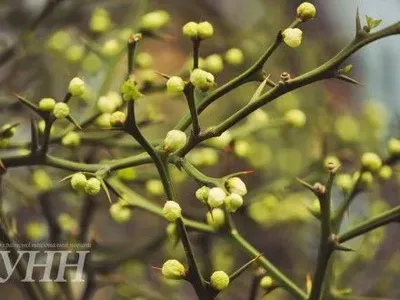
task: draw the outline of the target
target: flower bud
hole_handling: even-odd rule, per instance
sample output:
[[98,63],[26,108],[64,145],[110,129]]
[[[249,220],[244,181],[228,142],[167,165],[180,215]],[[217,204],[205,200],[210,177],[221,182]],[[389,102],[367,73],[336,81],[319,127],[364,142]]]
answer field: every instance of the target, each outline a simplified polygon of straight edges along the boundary
[[207,212],[206,217],[207,224],[208,224],[214,228],[217,229],[224,225],[225,223],[225,214],[223,210],[219,208],[215,208],[210,211],[212,212]]
[[182,78],[177,76],[173,76],[169,78],[166,84],[167,88],[167,91],[172,94],[182,93],[185,87],[185,84]]
[[33,182],[35,186],[39,191],[44,191],[42,192],[49,191],[52,187],[53,185],[52,180],[48,173],[42,169],[38,169],[34,171],[32,175]]
[[219,291],[223,290],[228,287],[230,280],[228,275],[223,271],[217,271],[213,273],[210,278],[210,283],[212,287]]
[[183,264],[181,264],[178,260],[172,259],[168,260],[163,264],[162,269],[162,275],[167,279],[173,279],[178,280],[183,278],[186,274],[185,268]]
[[182,31],[183,35],[188,37],[192,39],[193,40],[198,38],[198,23],[194,22],[188,22],[182,27]]
[[316,15],[316,9],[314,5],[308,2],[304,2],[298,6],[297,9],[297,18],[301,19],[303,21],[307,21],[314,18]]
[[186,143],[187,138],[185,133],[183,131],[177,130],[172,130],[167,133],[167,134],[164,140],[163,145],[164,150],[168,151],[169,152],[174,152],[182,148]]
[[236,140],[234,144],[233,151],[234,152],[236,156],[244,158],[249,156],[252,147],[248,141],[242,140]]
[[74,231],[77,227],[77,223],[69,214],[65,213],[62,213],[58,216],[57,221],[57,222],[60,227],[63,231],[70,232]]
[[118,107],[122,105],[122,97],[116,92],[108,92],[107,95],[99,97],[99,98],[97,102],[97,107],[101,112],[106,113],[111,113],[115,111]]
[[163,185],[161,181],[156,179],[152,179],[147,181],[145,186],[148,193],[152,194],[150,195],[158,196],[162,195],[164,191]]
[[85,52],[85,47],[82,45],[72,45],[66,50],[65,54],[65,58],[71,63],[76,63],[82,60],[84,56]]
[[222,205],[226,196],[226,194],[223,189],[216,187],[214,187],[209,190],[207,202],[210,206],[210,207],[214,208],[218,207]]
[[260,286],[264,289],[268,289],[272,287],[274,283],[273,279],[269,276],[264,276],[260,281]]
[[72,132],[69,132],[63,137],[61,141],[64,146],[69,147],[76,147],[80,145],[80,141],[81,141],[80,135],[76,132],[74,131],[70,131]]
[[371,172],[363,172],[361,175],[360,181],[362,185],[366,186],[367,188],[372,186],[373,180],[373,176]]
[[190,78],[190,82],[196,87],[204,91],[208,90],[209,89],[215,85],[215,80],[213,75],[212,74],[201,69],[196,69],[191,72]]
[[210,72],[215,73],[219,73],[223,70],[224,64],[223,66],[223,61],[220,55],[216,54],[212,54],[205,58],[205,68]]
[[339,168],[341,164],[339,159],[335,156],[327,156],[324,161],[324,165],[325,169],[329,172],[335,172]]
[[225,197],[224,201],[226,209],[230,212],[236,212],[238,208],[240,208],[243,204],[243,199],[241,195],[234,193],[232,193]]
[[285,122],[286,122],[291,126],[296,128],[300,128],[304,126],[306,122],[306,116],[303,111],[296,109],[292,109],[285,113],[284,118]]
[[321,211],[320,204],[319,200],[317,199],[313,199],[313,200],[310,207],[309,206],[309,210],[314,214],[312,215],[319,216],[320,216]]
[[129,221],[131,219],[132,213],[131,209],[128,207],[124,206],[124,202],[123,201],[119,201],[119,202],[112,204],[109,209],[110,214],[113,220],[118,223],[125,223]]
[[70,82],[68,88],[68,92],[73,96],[79,97],[83,95],[85,91],[85,82],[81,79],[77,77],[74,77]]
[[214,32],[214,30],[212,24],[208,22],[203,22],[199,23],[197,28],[198,34],[198,38],[202,40],[207,39],[213,36]]
[[149,53],[145,52],[141,52],[137,54],[135,58],[135,63],[138,68],[150,68],[153,64],[153,59],[151,55]]
[[111,114],[107,113],[102,113],[96,120],[96,125],[101,128],[109,128],[111,127],[110,120]]
[[91,18],[89,22],[89,27],[92,32],[99,33],[103,33],[107,31],[111,26],[111,20],[108,12],[104,9],[100,8],[96,8],[93,12]]
[[2,138],[10,138],[14,136],[16,129],[16,128],[11,126],[11,124],[5,124],[1,127],[0,131],[2,132]]
[[40,110],[49,112],[53,110],[56,103],[56,101],[52,98],[44,98],[39,101],[39,106]]
[[130,168],[118,169],[116,173],[117,177],[123,181],[132,181],[137,178],[135,177],[137,176],[136,171],[133,167],[128,167]]
[[122,126],[125,122],[126,118],[126,114],[124,112],[118,111],[113,113],[112,113],[110,117],[110,125],[113,127],[118,127]]
[[157,11],[150,12],[141,17],[140,24],[140,26],[141,30],[146,31],[155,31],[159,29],[168,23],[170,19],[170,17],[169,13],[163,10],[155,10]]
[[121,44],[115,39],[112,39],[108,40],[104,43],[102,48],[102,52],[105,56],[109,56],[109,57],[117,55],[121,50]]
[[177,228],[175,223],[169,223],[166,228],[166,232],[169,239],[170,238],[176,240],[177,236]]
[[82,62],[82,69],[87,72],[95,74],[96,73],[101,69],[102,65],[102,61],[99,57],[99,56],[92,52],[90,52],[90,53],[86,55]]
[[93,196],[98,194],[100,192],[101,188],[101,181],[96,178],[93,177],[88,180],[85,186],[85,192],[88,194]]
[[220,136],[212,138],[208,140],[209,145],[213,146],[214,147],[222,149],[228,146],[231,142],[233,138],[232,139],[232,134],[228,130],[224,132],[220,135]]
[[60,103],[56,103],[53,109],[53,113],[54,115],[57,119],[61,119],[66,117],[69,116],[70,112],[70,109],[68,105],[67,104],[63,102],[58,102]]
[[383,179],[384,180],[390,179],[393,173],[393,171],[391,167],[387,165],[383,165],[385,166],[382,166],[378,173],[379,178]]
[[388,145],[388,150],[390,155],[395,156],[399,156],[400,154],[400,139],[394,138],[393,138],[389,140]]
[[87,184],[87,179],[85,175],[81,173],[76,173],[71,177],[71,181],[70,182],[73,189],[79,191],[84,191]]
[[164,216],[168,221],[173,222],[177,220],[177,219],[181,217],[181,213],[182,211],[180,206],[177,202],[173,201],[167,201],[164,206],[163,208],[163,212]]
[[244,57],[242,50],[241,50],[237,48],[230,48],[225,54],[225,59],[228,64],[235,65],[239,65],[243,63]]
[[368,170],[374,172],[374,171],[378,171],[381,167],[382,165],[382,161],[380,157],[376,154],[372,152],[367,152],[362,155],[361,160],[362,166]]
[[241,196],[243,196],[247,194],[247,188],[244,182],[238,177],[232,177],[227,180],[226,185],[227,190],[231,193],[235,193]]
[[36,221],[31,221],[26,225],[25,232],[26,236],[31,240],[39,240],[45,237],[47,232],[47,227],[44,223]]
[[346,193],[350,191],[353,185],[353,181],[351,175],[349,174],[338,174],[336,178],[336,183],[338,187],[342,189]]
[[302,32],[300,29],[296,28],[286,28],[282,33],[283,40],[285,43],[287,45],[292,48],[296,48],[296,47],[300,46],[300,45],[302,41]]
[[206,203],[208,199],[208,195],[210,190],[211,189],[206,186],[203,186],[197,190],[195,194],[197,199],[202,202],[205,203]]
[[143,96],[140,92],[137,86],[137,84],[133,77],[131,77],[123,83],[121,87],[121,91],[123,99],[126,101],[133,101],[138,99]]

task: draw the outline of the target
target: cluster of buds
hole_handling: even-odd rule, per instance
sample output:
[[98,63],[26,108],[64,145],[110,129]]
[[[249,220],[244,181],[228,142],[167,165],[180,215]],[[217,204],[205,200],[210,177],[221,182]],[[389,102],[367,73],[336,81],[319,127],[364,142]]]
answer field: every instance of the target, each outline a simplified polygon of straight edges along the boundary
[[98,194],[100,192],[101,188],[101,184],[100,180],[94,177],[87,179],[85,175],[84,174],[79,172],[80,173],[75,173],[71,178],[70,182],[73,189],[78,191],[82,191],[88,194],[93,196]]
[[212,37],[214,33],[214,29],[211,23],[207,22],[203,22],[197,23],[192,21],[187,23],[182,27],[182,31],[183,35],[188,37],[193,40],[202,40],[207,39]]
[[196,69],[191,72],[190,78],[190,82],[197,88],[201,89],[202,91],[206,91],[215,86],[215,80],[214,75],[210,73],[201,69]]

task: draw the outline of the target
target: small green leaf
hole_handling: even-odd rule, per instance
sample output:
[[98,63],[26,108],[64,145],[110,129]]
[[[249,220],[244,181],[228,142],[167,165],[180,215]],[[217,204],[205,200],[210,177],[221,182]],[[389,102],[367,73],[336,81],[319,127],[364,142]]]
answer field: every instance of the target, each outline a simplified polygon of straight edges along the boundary
[[368,16],[366,16],[367,26],[369,30],[371,30],[379,26],[382,21],[382,19],[376,19],[376,20]]

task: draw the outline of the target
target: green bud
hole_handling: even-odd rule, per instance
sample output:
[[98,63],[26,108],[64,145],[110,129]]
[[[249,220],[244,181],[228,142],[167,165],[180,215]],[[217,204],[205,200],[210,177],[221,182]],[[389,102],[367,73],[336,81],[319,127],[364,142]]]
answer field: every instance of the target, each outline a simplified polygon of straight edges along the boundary
[[304,2],[298,6],[297,9],[297,18],[301,19],[303,21],[307,21],[314,18],[316,15],[316,9],[314,5],[308,2]]
[[303,111],[296,109],[292,109],[285,113],[284,118],[285,122],[289,124],[291,126],[297,128],[301,128],[305,125],[306,121],[306,116]]
[[70,115],[70,110],[69,106],[66,103],[62,102],[58,102],[60,103],[56,103],[53,109],[53,113],[56,118],[59,119],[65,118]]
[[169,78],[166,84],[167,88],[167,91],[172,94],[175,94],[183,92],[185,87],[185,83],[181,77],[175,76],[173,76]]
[[208,199],[208,195],[210,190],[211,189],[206,186],[203,186],[196,191],[195,195],[198,200],[204,203],[206,203]]
[[72,132],[69,132],[63,137],[61,141],[64,146],[69,147],[76,147],[80,145],[80,141],[81,141],[80,135],[76,132],[74,131],[70,131]]
[[155,31],[159,29],[168,23],[170,19],[170,15],[166,11],[162,10],[157,10],[146,14],[141,18],[140,23],[140,28],[144,31]]
[[124,181],[131,181],[135,179],[136,179],[136,171],[134,168],[130,167],[128,168],[117,170],[116,174],[118,178]]
[[196,69],[191,72],[190,78],[190,82],[196,87],[204,91],[205,91],[209,89],[215,85],[214,76],[210,73],[200,69]]
[[267,113],[261,109],[258,109],[248,116],[248,119],[247,119],[250,124],[267,124],[269,121],[269,117]]
[[388,150],[390,155],[393,156],[399,156],[400,154],[400,139],[395,138],[391,138],[388,143]]
[[223,271],[217,271],[213,273],[210,278],[210,282],[212,287],[219,291],[226,289],[228,287],[230,280],[228,275]]
[[164,140],[163,145],[164,150],[168,151],[169,152],[175,152],[182,148],[186,143],[187,138],[185,133],[179,130],[172,130],[167,133],[167,134]]
[[111,25],[111,20],[108,12],[104,9],[100,8],[96,8],[93,12],[91,18],[89,22],[89,27],[92,32],[99,33],[103,33],[110,29]]
[[102,113],[96,120],[96,124],[98,127],[106,129],[111,127],[110,120],[111,114],[107,113]]
[[225,54],[225,61],[229,64],[234,65],[238,65],[242,64],[244,60],[244,56],[242,50],[241,50],[237,48],[230,48]]
[[364,172],[361,174],[361,178],[360,180],[361,184],[365,185],[366,187],[370,187],[372,185],[373,181],[373,175],[369,172]]
[[181,213],[182,211],[180,206],[177,202],[173,201],[167,201],[164,206],[163,208],[163,212],[164,216],[168,221],[173,222],[177,220],[177,219],[181,217]]
[[226,209],[230,212],[236,212],[243,204],[243,199],[241,195],[234,193],[232,193],[225,197],[224,201]]
[[102,65],[102,60],[94,53],[90,53],[86,55],[82,62],[82,69],[87,72],[90,73],[96,73],[101,69]]
[[226,147],[230,144],[232,140],[232,136],[230,132],[229,131],[225,131],[218,137],[212,138],[208,140],[209,145],[213,146],[214,147],[222,149]]
[[93,196],[98,194],[100,192],[101,188],[101,181],[96,178],[93,177],[88,180],[85,186],[85,192],[88,194]]
[[390,179],[393,173],[393,171],[391,167],[387,165],[383,165],[385,166],[382,166],[378,173],[379,178],[386,180]]
[[48,112],[53,110],[56,103],[56,101],[52,98],[44,98],[39,101],[39,107],[42,111],[46,111]]
[[208,22],[202,22],[198,24],[197,30],[198,34],[198,38],[202,40],[207,39],[213,36],[214,32],[214,30],[212,24]]
[[122,127],[126,120],[126,115],[124,112],[118,111],[113,113],[112,113],[110,117],[110,125],[113,127]]
[[138,68],[150,68],[153,64],[153,59],[151,55],[149,53],[145,52],[141,52],[137,54],[135,58],[135,63]]
[[117,39],[112,39],[108,40],[104,43],[102,48],[102,52],[105,56],[109,56],[109,57],[117,55],[121,50],[121,45]]
[[36,221],[32,221],[28,223],[25,228],[25,233],[29,240],[39,240],[45,237],[47,233],[47,227],[44,223]]
[[206,218],[207,224],[208,224],[214,228],[217,229],[224,225],[225,223],[225,214],[223,210],[219,208],[215,208],[206,214]]
[[1,127],[0,131],[2,132],[2,137],[5,138],[9,138],[13,137],[16,131],[16,128],[11,126],[11,124],[5,124]]
[[241,196],[243,196],[247,194],[247,188],[244,182],[238,177],[232,177],[227,180],[226,185],[227,190],[231,193],[235,193]]
[[300,29],[296,28],[286,28],[282,33],[283,40],[285,44],[292,48],[295,48],[301,45],[302,39],[302,32]]
[[182,31],[183,35],[188,37],[192,39],[193,40],[198,38],[198,23],[194,22],[188,22],[182,27]]
[[183,278],[186,274],[185,268],[183,264],[181,264],[178,260],[172,259],[173,260],[168,260],[163,264],[162,269],[162,275],[167,279],[171,279],[178,280]]
[[260,281],[260,286],[264,289],[268,289],[272,287],[274,283],[273,279],[269,276],[263,276],[261,280]]
[[77,227],[77,223],[69,214],[65,213],[62,213],[58,216],[57,221],[57,222],[60,227],[63,231],[70,232],[74,231]]
[[73,189],[77,191],[84,191],[87,184],[87,180],[86,176],[82,173],[76,173],[71,177],[71,181],[70,182]]
[[71,41],[71,36],[69,32],[65,30],[59,30],[54,33],[49,39],[47,43],[47,45],[51,50],[60,52],[67,48]]
[[107,93],[107,95],[99,97],[98,101],[97,102],[97,107],[101,112],[106,113],[111,113],[113,112],[119,107],[123,104],[122,98],[119,93],[112,91],[111,91]]
[[122,84],[121,88],[122,98],[126,101],[133,101],[138,99],[143,96],[140,92],[137,86],[137,84],[133,77],[132,76]]
[[34,171],[32,175],[33,182],[37,190],[38,189],[40,191],[48,191],[52,188],[53,184],[51,178],[48,174],[47,172],[42,169],[38,169]]
[[362,166],[366,168],[367,170],[372,171],[372,172],[377,171],[381,168],[382,164],[382,161],[380,157],[376,154],[371,152],[367,152],[362,155],[361,160]]
[[313,199],[313,200],[310,207],[309,208],[312,213],[318,216],[319,216],[321,212],[320,203],[318,199]]
[[226,194],[223,189],[216,187],[214,187],[209,190],[207,202],[210,206],[210,207],[214,208],[218,207],[222,205],[226,196]]
[[163,185],[161,181],[156,179],[151,179],[146,182],[146,189],[151,195],[158,196],[162,195],[164,191]]
[[342,189],[346,193],[350,191],[353,186],[353,182],[352,178],[350,174],[338,174],[336,178],[336,183],[338,187]]
[[344,115],[346,116],[339,116],[335,121],[335,131],[339,138],[347,142],[353,142],[358,140],[360,135],[360,126],[359,124],[353,117]]
[[74,77],[70,82],[68,88],[68,92],[73,96],[79,97],[83,95],[85,91],[85,82],[81,79],[77,77]]
[[336,156],[330,155],[332,156],[327,156],[324,161],[324,167],[328,172],[332,172],[338,170],[338,169],[341,165],[340,161]]
[[115,222],[120,223],[124,223],[128,222],[131,218],[132,216],[132,212],[130,208],[125,206],[123,205],[125,205],[123,201],[120,201],[111,205],[109,211],[112,218]]
[[223,61],[220,55],[216,54],[213,54],[205,58],[205,69],[206,69],[210,72],[214,73],[218,73],[222,72],[223,68],[224,68]]
[[[44,133],[45,129],[46,123],[44,120],[40,120],[38,123],[38,128],[40,133]],[[51,135],[53,135],[54,134],[56,129],[54,125],[51,127],[50,134]]]
[[68,61],[72,63],[76,63],[82,60],[84,56],[85,52],[85,47],[82,45],[72,45],[67,49],[65,53],[65,57]]

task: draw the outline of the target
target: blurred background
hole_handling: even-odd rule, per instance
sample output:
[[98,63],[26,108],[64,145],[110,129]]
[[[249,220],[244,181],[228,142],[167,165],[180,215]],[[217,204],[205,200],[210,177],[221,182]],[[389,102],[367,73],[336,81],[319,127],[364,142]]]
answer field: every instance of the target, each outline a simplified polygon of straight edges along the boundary
[[[166,10],[172,18],[157,36],[147,37],[139,44],[136,75],[144,90],[146,100],[139,104],[140,118],[151,122],[144,129],[145,135],[154,139],[162,139],[187,109],[184,97],[167,95],[164,88],[165,80],[153,71],[172,75],[179,74],[187,78],[191,44],[181,33],[182,25],[189,21],[210,21],[216,31],[213,38],[202,43],[200,53],[206,67],[212,72],[214,65],[207,65],[207,57],[213,54],[224,55],[228,49],[235,47],[243,51],[244,61],[238,65],[226,63],[215,72],[217,85],[223,84],[249,67],[265,50],[280,30],[288,26],[294,20],[296,8],[302,1],[242,0],[120,0],[106,1],[84,0],[1,0],[0,6],[0,124],[19,122],[17,132],[7,148],[0,151],[1,155],[23,150],[29,140],[29,112],[11,96],[15,92],[37,102],[44,97],[63,98],[69,79],[80,75],[91,88],[84,98],[71,102],[73,115],[80,121],[98,109],[99,98],[118,91],[126,71],[126,60],[122,52],[127,36],[136,32],[142,15],[153,10]],[[244,178],[249,190],[244,207],[234,217],[239,229],[249,241],[301,287],[305,287],[307,274],[314,271],[319,235],[318,223],[309,211],[315,206],[313,196],[303,190],[295,180],[296,176],[312,182],[324,180],[323,159],[333,154],[341,160],[344,174],[351,174],[358,169],[360,153],[374,151],[386,158],[386,142],[391,137],[400,137],[400,88],[398,80],[400,41],[396,35],[367,46],[348,60],[353,66],[351,73],[363,86],[357,86],[334,80],[319,82],[283,96],[251,116],[232,130],[227,137],[215,140],[188,154],[190,161],[207,174],[216,177],[243,170],[255,170]],[[27,240],[47,240],[50,236],[48,221],[43,215],[43,203],[51,208],[51,215],[59,220],[65,238],[73,237],[86,204],[90,203],[92,223],[88,234],[102,245],[97,262],[107,265],[101,269],[93,299],[196,299],[189,284],[166,281],[150,266],[160,266],[166,258],[184,259],[184,252],[165,231],[166,222],[145,212],[134,210],[132,220],[126,224],[117,224],[108,216],[108,201],[104,196],[91,199],[72,193],[69,187],[58,183],[68,172],[45,168],[32,168],[11,169],[5,178],[4,209],[15,220],[17,237]],[[288,72],[294,77],[318,66],[342,49],[353,38],[357,6],[365,23],[364,15],[383,20],[380,28],[398,21],[400,8],[399,0],[335,1],[313,1],[317,8],[317,18],[302,25],[304,39],[301,47],[294,49],[282,45],[263,68],[276,82],[282,72]],[[351,288],[354,294],[377,299],[400,299],[400,241],[396,237],[396,227],[391,225],[350,242],[356,252],[341,254],[336,267],[335,286],[339,289]],[[392,178],[384,181],[378,178],[370,190],[358,196],[347,216],[343,230],[400,202],[399,173],[395,167]],[[231,272],[247,261],[248,257],[226,239],[194,233],[191,235],[205,275],[219,269]],[[95,162],[102,160],[129,156],[137,152],[128,139],[118,138],[117,148],[109,141],[95,142],[95,132],[105,125],[99,119],[92,133],[81,133],[82,148],[55,146],[51,150],[54,155],[75,160]],[[201,115],[202,128],[217,124],[247,103],[257,87],[257,83],[248,83],[218,100]],[[154,169],[150,166],[143,166],[118,173],[119,178],[137,193],[159,204],[163,204],[162,191]],[[193,197],[198,184],[176,169],[172,169],[184,211],[196,220],[205,220],[206,209]],[[234,285],[221,295],[219,299],[247,299],[256,270],[246,272]],[[303,110],[308,117],[303,128],[294,128],[284,122],[285,113],[294,109]],[[0,293],[8,299],[24,299],[11,281],[0,286]],[[105,31],[94,31],[93,19],[96,14],[105,16],[109,25]],[[278,289],[264,299],[291,299],[287,293]],[[343,198],[343,192],[338,187],[334,192],[336,206]],[[62,125],[56,124],[54,136],[62,131]],[[260,299],[266,294],[259,290]]]

